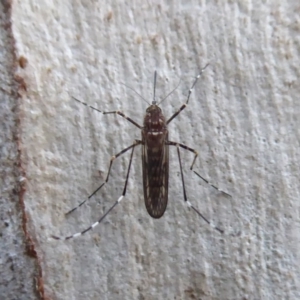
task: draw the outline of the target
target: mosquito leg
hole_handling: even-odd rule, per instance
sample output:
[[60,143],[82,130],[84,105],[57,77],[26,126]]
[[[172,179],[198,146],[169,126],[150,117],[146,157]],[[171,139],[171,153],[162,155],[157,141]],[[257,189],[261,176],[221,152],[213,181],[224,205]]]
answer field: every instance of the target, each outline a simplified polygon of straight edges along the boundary
[[183,171],[182,168],[182,164],[180,154],[179,143],[177,146],[177,151],[180,168],[181,178],[182,179],[183,191],[184,200],[187,204],[190,207],[208,224],[214,228],[216,230],[223,234],[224,232],[223,230],[217,227],[212,225],[208,220],[208,219],[204,217],[202,213],[191,204],[187,199],[186,191],[185,187]]
[[136,139],[136,143],[131,146],[127,148],[127,150],[131,148],[132,148],[127,174],[123,191],[122,195],[118,198],[118,199],[102,216],[99,220],[86,229],[82,231],[66,237],[60,237],[52,235],[50,236],[53,238],[57,240],[67,240],[78,237],[93,229],[102,222],[105,217],[120,203],[124,196],[125,196],[130,172],[133,155],[135,147],[136,146],[142,143],[141,141],[137,140]]
[[199,174],[198,172],[194,171],[192,171],[206,183],[215,189],[223,194],[225,194],[227,196],[232,198],[232,196],[226,192],[220,189],[216,186],[212,184],[206,179]]
[[91,109],[95,110],[104,114],[117,114],[121,116],[133,124],[140,129],[144,128],[130,118],[128,117],[123,113],[119,111],[104,112],[78,99],[72,96],[71,96],[74,100],[86,106],[91,108]]
[[133,124],[140,129],[144,128],[143,127],[134,121],[130,118],[126,116],[123,112],[119,111],[112,111],[108,112],[103,112],[103,114],[117,114],[121,116],[127,120],[131,123]]
[[191,148],[183,144],[169,141],[165,142],[169,145],[174,146],[178,146],[184,149],[193,153],[194,153],[194,158],[191,166],[190,169],[191,170],[207,184],[209,185],[221,193],[232,198],[232,196],[226,192],[220,189],[216,186],[211,183],[197,172],[193,170],[194,165],[197,157],[198,157],[198,152]]
[[190,170],[192,170],[195,163],[196,159],[198,156],[198,152],[195,150],[183,144],[175,142],[169,141],[165,142],[169,145],[173,146],[180,147],[193,153],[194,153],[194,158],[192,164],[190,168]]
[[113,163],[116,158],[120,156],[126,152],[130,149],[142,143],[141,141],[136,140],[135,143],[128,147],[122,150],[122,151],[111,157],[110,162],[110,163],[106,179],[98,188],[83,201],[77,206],[72,209],[65,214],[68,215],[80,207],[88,200],[92,197],[108,182],[111,169]]
[[80,100],[72,96],[71,96],[74,100],[88,107],[90,107],[90,108],[99,112],[103,112],[98,109],[84,102],[83,102]]
[[181,111],[185,109],[188,104],[190,97],[191,94],[198,80],[201,76],[204,71],[208,65],[208,63],[200,72],[197,76],[190,89],[189,90],[188,95],[186,101],[172,116],[168,119],[166,123],[169,124]]

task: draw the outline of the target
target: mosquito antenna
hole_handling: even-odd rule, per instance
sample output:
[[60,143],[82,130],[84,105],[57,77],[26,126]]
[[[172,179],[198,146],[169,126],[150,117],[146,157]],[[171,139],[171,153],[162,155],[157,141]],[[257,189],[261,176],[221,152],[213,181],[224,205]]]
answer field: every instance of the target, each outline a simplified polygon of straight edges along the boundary
[[132,88],[129,86],[123,83],[119,83],[121,84],[133,91],[135,93],[144,101],[149,105],[151,104],[141,95]]
[[181,77],[180,80],[176,87],[168,94],[166,94],[168,95],[164,97],[158,104],[159,105],[169,97],[179,86],[181,82]]
[[155,106],[156,102],[155,98],[156,84],[157,72],[155,69],[154,76],[154,87],[153,96],[153,100],[152,104],[154,104]]

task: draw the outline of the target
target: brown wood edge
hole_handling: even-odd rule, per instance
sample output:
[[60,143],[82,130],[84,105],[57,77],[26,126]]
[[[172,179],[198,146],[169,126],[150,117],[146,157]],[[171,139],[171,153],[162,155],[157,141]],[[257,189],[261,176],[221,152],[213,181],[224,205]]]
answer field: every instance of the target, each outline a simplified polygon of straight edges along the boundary
[[26,206],[24,200],[24,196],[26,192],[26,171],[22,159],[23,155],[21,133],[22,120],[20,108],[20,102],[26,94],[27,90],[26,82],[24,78],[18,74],[19,67],[26,68],[28,61],[23,56],[17,57],[17,52],[15,40],[12,28],[12,1],[3,1],[4,13],[6,16],[6,24],[5,29],[7,32],[8,39],[11,43],[7,46],[12,49],[12,54],[13,60],[11,63],[11,80],[10,85],[11,87],[10,92],[1,88],[4,92],[10,95],[15,99],[16,104],[15,116],[16,114],[15,123],[15,129],[13,133],[13,138],[16,144],[17,148],[16,177],[16,186],[15,191],[18,193],[19,203],[22,213],[22,227],[25,238],[25,253],[29,256],[35,259],[36,272],[37,276],[35,279],[34,285],[36,289],[35,292],[38,298],[42,300],[51,300],[45,293],[43,275],[41,260],[35,248],[36,242],[29,230],[29,219],[26,210]]

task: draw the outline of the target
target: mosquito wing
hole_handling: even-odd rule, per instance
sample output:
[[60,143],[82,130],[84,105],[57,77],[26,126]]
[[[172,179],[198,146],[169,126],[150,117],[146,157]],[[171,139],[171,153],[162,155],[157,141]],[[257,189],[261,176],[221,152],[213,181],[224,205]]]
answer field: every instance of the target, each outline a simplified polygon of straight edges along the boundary
[[164,143],[160,145],[154,149],[149,148],[147,144],[143,143],[142,157],[143,173],[143,179],[144,199],[147,210],[150,216],[154,218],[158,218],[162,217],[166,209],[168,200],[168,188],[169,166],[169,147]]

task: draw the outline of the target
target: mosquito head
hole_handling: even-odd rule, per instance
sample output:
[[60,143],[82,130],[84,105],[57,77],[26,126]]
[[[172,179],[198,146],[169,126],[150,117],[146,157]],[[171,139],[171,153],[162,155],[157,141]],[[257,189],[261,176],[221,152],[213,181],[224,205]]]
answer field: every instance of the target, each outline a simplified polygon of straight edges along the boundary
[[147,115],[150,116],[157,115],[155,114],[160,114],[162,111],[160,107],[155,103],[152,103],[146,110]]

